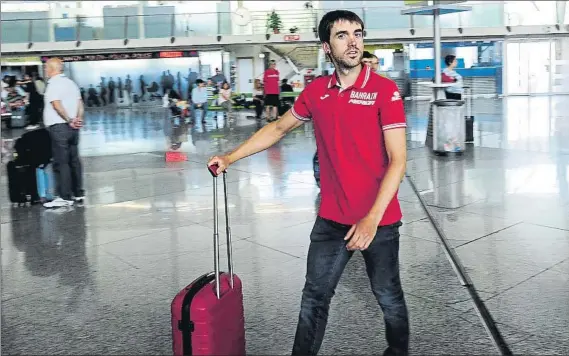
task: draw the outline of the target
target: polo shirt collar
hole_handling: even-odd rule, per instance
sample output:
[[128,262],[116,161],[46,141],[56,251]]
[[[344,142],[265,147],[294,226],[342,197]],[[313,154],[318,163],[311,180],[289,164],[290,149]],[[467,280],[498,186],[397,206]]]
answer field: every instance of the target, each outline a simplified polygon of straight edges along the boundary
[[64,77],[65,75],[64,73],[60,73],[58,74],[57,74],[48,79],[48,83],[52,80],[59,77]]
[[[354,87],[359,89],[363,89],[368,82],[371,74],[371,70],[370,66],[363,64],[362,65],[363,67],[360,73],[353,86]],[[338,82],[337,73],[338,72],[334,71],[331,76],[330,80],[328,84],[328,89],[332,88],[336,86],[340,87],[340,83]],[[343,88],[346,89],[348,88]]]

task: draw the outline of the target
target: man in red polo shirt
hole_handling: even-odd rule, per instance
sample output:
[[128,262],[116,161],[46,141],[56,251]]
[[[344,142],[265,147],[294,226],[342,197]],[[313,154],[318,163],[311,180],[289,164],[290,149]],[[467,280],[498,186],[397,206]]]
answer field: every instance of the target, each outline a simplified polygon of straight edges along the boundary
[[[264,103],[266,110],[266,118],[268,122],[274,121],[277,117],[279,104],[280,84],[280,76],[279,72],[276,68],[276,63],[273,59],[269,63],[269,68],[265,71],[263,76],[264,92],[265,96]],[[272,108],[272,117],[270,114],[270,108]]]
[[226,155],[213,157],[207,164],[219,164],[218,174],[235,161],[259,152],[273,145],[289,132],[309,120],[313,121],[321,170],[321,207],[310,237],[306,277],[296,335],[292,355],[315,355],[319,351],[325,332],[330,302],[345,266],[356,249],[363,254],[372,290],[384,314],[388,347],[383,355],[404,355],[408,354],[409,332],[408,314],[399,274],[399,229],[402,215],[397,197],[397,192],[406,167],[406,123],[402,99],[394,82],[375,73],[366,65],[361,64],[363,49],[363,21],[351,11],[337,10],[324,15],[319,26],[319,35],[323,49],[333,62],[336,70],[332,75],[318,78],[306,87],[297,100],[293,108],[276,122],[266,125],[238,148]]

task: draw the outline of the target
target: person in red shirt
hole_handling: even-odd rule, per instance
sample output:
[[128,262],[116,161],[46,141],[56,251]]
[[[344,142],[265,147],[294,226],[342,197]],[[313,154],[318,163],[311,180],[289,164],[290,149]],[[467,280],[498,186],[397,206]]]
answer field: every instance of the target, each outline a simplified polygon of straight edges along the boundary
[[359,250],[363,255],[372,290],[384,314],[388,347],[383,355],[408,355],[409,329],[408,313],[399,275],[399,231],[402,215],[397,196],[398,189],[406,168],[406,121],[401,96],[394,82],[373,72],[369,66],[362,64],[364,23],[355,13],[343,9],[326,13],[320,22],[318,31],[322,47],[336,68],[332,75],[317,78],[305,88],[291,109],[278,120],[265,126],[232,152],[211,158],[207,165],[218,164],[217,173],[221,173],[230,165],[238,160],[266,149],[276,143],[290,131],[311,120],[314,125],[317,149],[320,161],[321,187],[321,206],[310,237],[311,242],[308,253],[306,280],[302,295],[301,308],[292,355],[314,355],[318,353],[325,333],[330,302],[345,267],[355,250]]
[[[263,78],[265,98],[264,103],[266,110],[266,116],[268,123],[276,120],[278,112],[279,102],[280,86],[280,76],[279,72],[276,68],[276,62],[272,59],[269,64],[269,68],[264,72]],[[272,116],[269,116],[270,112],[269,108],[272,108]]]

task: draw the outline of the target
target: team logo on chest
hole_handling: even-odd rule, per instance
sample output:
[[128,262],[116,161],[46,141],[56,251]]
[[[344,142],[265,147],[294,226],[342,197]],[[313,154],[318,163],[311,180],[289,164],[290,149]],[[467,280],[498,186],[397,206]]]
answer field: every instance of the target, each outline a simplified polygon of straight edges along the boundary
[[362,92],[352,91],[350,94],[350,99],[348,103],[353,104],[368,106],[374,105],[377,98],[378,93],[376,92]]

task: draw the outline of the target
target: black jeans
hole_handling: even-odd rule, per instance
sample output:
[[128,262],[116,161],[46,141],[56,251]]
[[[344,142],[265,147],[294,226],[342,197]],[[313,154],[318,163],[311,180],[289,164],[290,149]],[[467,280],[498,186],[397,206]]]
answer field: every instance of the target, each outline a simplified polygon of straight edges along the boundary
[[82,184],[82,165],[80,160],[78,151],[79,137],[79,130],[73,129],[67,124],[55,124],[48,128],[51,140],[53,157],[53,168],[56,187],[56,191],[60,198],[67,200],[71,200],[72,196],[79,197],[84,195]]
[[[301,306],[292,355],[317,355],[324,337],[328,316],[330,302],[345,267],[354,252],[346,249],[347,241],[342,240],[351,227],[318,217],[316,221],[310,236],[311,241],[308,254],[306,280],[302,296]],[[374,239],[368,248],[362,252],[372,290],[383,312],[386,329],[386,338],[389,346],[385,353],[391,355],[406,355],[408,351],[409,337],[408,313],[399,275],[399,228],[401,222],[392,225],[380,227]]]
[[256,96],[255,98],[259,100],[253,100],[255,107],[256,118],[261,118],[262,113],[263,109],[263,96]]

